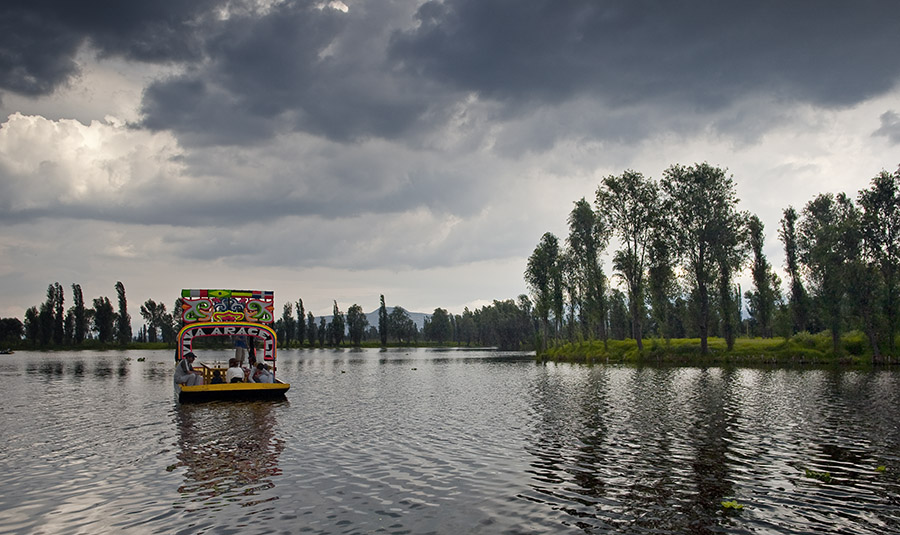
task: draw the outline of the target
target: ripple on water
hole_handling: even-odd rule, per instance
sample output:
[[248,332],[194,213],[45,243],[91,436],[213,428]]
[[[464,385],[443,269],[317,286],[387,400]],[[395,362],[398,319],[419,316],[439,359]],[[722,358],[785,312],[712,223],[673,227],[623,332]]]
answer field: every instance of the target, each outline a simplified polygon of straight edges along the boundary
[[[899,533],[900,399],[897,371],[767,370],[548,365],[490,354],[416,351],[390,352],[284,351],[279,357],[279,373],[293,384],[288,401],[276,403],[217,403],[180,406],[173,399],[170,352],[150,353],[139,363],[132,353],[25,354],[0,366],[11,400],[0,413],[6,473],[0,498],[0,533],[620,533]],[[720,502],[733,499],[746,506],[740,513],[725,512]],[[830,480],[810,476],[828,472]]]

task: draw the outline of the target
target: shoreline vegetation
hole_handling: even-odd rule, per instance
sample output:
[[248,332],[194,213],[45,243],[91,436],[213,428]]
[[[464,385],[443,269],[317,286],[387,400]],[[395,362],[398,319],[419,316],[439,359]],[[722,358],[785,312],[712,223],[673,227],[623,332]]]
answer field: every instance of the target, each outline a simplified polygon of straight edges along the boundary
[[885,355],[875,358],[869,348],[864,334],[858,331],[852,331],[841,336],[841,351],[837,354],[833,350],[831,333],[826,332],[811,334],[803,332],[788,338],[758,338],[737,337],[731,350],[723,337],[709,337],[706,355],[701,352],[701,342],[699,338],[666,340],[657,338],[643,339],[643,350],[639,350],[635,340],[586,340],[552,345],[535,356],[540,361],[590,364],[611,363],[696,365],[794,365],[798,364],[827,365],[880,365],[900,363],[897,358]]

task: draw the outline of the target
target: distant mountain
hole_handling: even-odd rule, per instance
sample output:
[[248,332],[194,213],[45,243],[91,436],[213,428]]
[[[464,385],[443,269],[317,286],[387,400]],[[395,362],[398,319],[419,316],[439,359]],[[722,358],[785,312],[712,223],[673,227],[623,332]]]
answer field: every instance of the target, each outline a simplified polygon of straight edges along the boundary
[[[424,322],[426,318],[430,318],[432,314],[407,311],[406,312],[412,321],[416,324],[419,331],[422,331],[424,327]],[[379,324],[379,309],[376,309],[369,313],[365,314],[367,320],[370,326],[378,328]],[[324,316],[327,323],[331,323],[333,319],[333,315]],[[390,315],[395,307],[386,307],[387,314]],[[317,326],[322,316],[316,316]],[[344,314],[346,322],[346,311],[342,311]]]

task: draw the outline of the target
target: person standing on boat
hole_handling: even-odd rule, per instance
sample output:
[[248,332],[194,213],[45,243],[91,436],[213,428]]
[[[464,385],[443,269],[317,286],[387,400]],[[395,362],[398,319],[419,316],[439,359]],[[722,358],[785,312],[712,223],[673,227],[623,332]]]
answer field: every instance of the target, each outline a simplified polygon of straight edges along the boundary
[[239,366],[243,366],[248,351],[247,344],[247,340],[246,336],[242,335],[238,335],[234,337],[235,354],[235,358],[238,359]]
[[192,352],[188,352],[176,366],[174,379],[175,383],[181,384],[185,386],[195,386],[204,384],[203,379],[202,372],[193,369],[192,364],[196,357]]

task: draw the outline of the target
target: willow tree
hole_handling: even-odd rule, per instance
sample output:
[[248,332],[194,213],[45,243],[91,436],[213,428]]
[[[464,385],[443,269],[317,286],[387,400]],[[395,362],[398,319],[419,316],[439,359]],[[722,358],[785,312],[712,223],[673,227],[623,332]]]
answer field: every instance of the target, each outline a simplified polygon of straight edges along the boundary
[[714,283],[720,270],[720,264],[716,258],[716,249],[723,246],[725,240],[730,240],[730,234],[740,232],[730,226],[739,224],[740,218],[735,217],[738,200],[733,179],[720,168],[704,163],[691,166],[673,165],[664,172],[665,180],[661,183],[664,194],[662,210],[670,219],[675,238],[674,242],[694,287],[697,303],[697,324],[701,341],[701,353],[708,354],[708,338],[710,319],[710,284]]
[[603,213],[614,235],[618,237],[622,247],[613,257],[613,267],[626,283],[632,334],[637,343],[638,350],[643,350],[642,339],[643,335],[642,328],[645,316],[645,287],[648,252],[656,229],[659,216],[659,188],[654,181],[633,170],[628,170],[619,176],[610,175],[604,179],[596,194],[597,211]]

